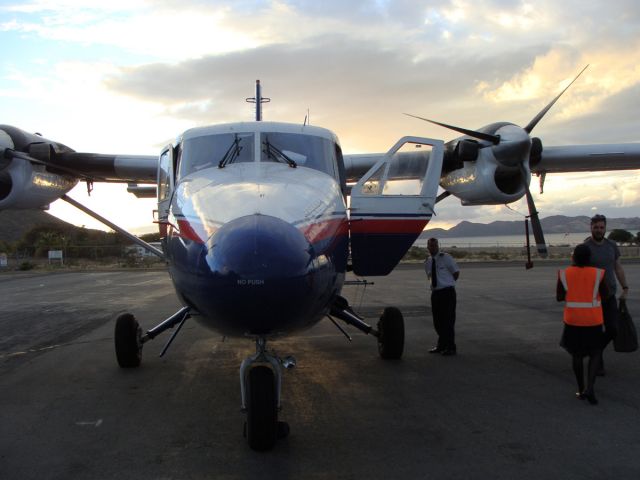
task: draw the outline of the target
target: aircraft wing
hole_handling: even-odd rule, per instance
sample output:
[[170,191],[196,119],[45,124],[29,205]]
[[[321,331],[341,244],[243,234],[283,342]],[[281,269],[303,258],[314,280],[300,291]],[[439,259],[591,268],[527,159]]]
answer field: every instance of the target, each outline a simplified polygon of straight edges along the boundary
[[42,208],[64,195],[80,181],[118,182],[129,184],[129,191],[140,197],[155,197],[155,187],[141,187],[136,184],[152,184],[156,182],[158,160],[157,156],[123,155],[111,155],[77,152],[62,144],[8,125],[0,125],[0,210],[10,208]]
[[347,183],[355,183],[386,154],[382,153],[374,153],[372,154],[345,154],[343,157]]
[[539,163],[531,163],[531,171],[536,174],[547,173],[560,173],[640,169],[640,144],[610,144],[544,147]]
[[55,166],[65,170],[71,173],[75,172],[83,178],[98,181],[128,183],[156,183],[158,156],[132,155],[116,155],[72,152],[58,155],[55,160]]
[[[632,143],[630,144],[607,144],[556,146],[545,146],[538,161],[532,160],[530,164],[531,172],[536,174],[549,173],[562,173],[598,171],[632,170],[640,169],[640,143]],[[374,165],[386,154],[383,153],[373,153],[369,154],[358,154],[344,155],[344,160],[347,182],[351,183],[356,182]],[[429,160],[426,156],[423,161]],[[404,162],[402,156],[400,162]]]

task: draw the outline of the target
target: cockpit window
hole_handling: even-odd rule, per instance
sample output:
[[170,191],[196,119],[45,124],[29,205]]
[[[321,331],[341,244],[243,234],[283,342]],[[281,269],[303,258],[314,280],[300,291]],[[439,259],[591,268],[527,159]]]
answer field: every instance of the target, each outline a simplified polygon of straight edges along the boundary
[[205,135],[184,140],[179,172],[181,178],[194,172],[207,168],[224,166],[232,163],[245,162],[250,162],[254,160],[254,133],[228,133],[226,134]]
[[[327,138],[305,134],[292,133],[262,132],[260,136],[260,162],[282,162],[294,166],[306,167],[321,171],[338,178],[336,162],[336,146],[334,142]],[[182,152],[179,164],[178,178],[182,178],[205,168],[223,168],[234,163],[255,161],[254,155],[255,133],[227,133],[206,135],[185,139],[182,144]]]
[[[331,140],[315,136],[300,134],[269,132],[263,132],[261,135],[261,162],[274,162],[283,161],[281,157],[293,162],[298,166],[319,170],[335,177],[335,151],[334,144]],[[274,154],[273,151],[282,153],[284,155]]]

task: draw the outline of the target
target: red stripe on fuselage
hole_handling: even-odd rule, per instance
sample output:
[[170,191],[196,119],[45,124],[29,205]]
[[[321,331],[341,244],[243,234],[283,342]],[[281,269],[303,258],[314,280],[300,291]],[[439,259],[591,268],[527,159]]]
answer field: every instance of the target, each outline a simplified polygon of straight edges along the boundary
[[348,220],[343,216],[342,218],[332,218],[332,219],[310,224],[300,227],[300,230],[311,244],[314,244],[332,237],[340,237],[348,234]]
[[[204,241],[202,237],[204,237],[204,229],[200,228],[199,230],[203,230],[200,233],[196,232],[196,228],[185,219],[177,219],[178,226],[178,230],[172,227],[171,231],[171,235],[178,236],[185,239],[191,240],[200,244],[204,244]],[[196,227],[199,226],[201,227],[201,225],[196,225]]]
[[[333,218],[329,220],[313,223],[300,227],[300,230],[311,244],[314,244],[333,237],[341,237],[348,234],[349,226],[346,217],[340,218]],[[204,243],[203,237],[206,236],[204,227],[197,222],[190,222],[185,219],[177,219],[178,228],[171,228],[170,235],[178,236],[202,244]],[[216,230],[209,227],[212,231]]]

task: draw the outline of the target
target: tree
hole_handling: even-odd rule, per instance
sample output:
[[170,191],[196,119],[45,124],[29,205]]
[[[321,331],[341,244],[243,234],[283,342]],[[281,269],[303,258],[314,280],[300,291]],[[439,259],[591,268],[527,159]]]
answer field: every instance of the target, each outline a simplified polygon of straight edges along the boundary
[[15,245],[3,240],[0,240],[0,253],[4,253],[8,254],[13,253],[15,249]]
[[622,229],[613,229],[609,234],[608,238],[613,241],[620,243],[630,243],[634,241],[634,237],[632,233]]
[[153,233],[149,233],[141,235],[140,236],[139,238],[147,242],[159,242],[161,238],[160,239],[160,234],[159,232],[155,232]]

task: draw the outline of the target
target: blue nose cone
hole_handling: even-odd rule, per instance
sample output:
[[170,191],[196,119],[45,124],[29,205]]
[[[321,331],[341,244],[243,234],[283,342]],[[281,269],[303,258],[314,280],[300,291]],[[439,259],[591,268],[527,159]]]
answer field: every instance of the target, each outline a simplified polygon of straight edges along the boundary
[[205,313],[225,324],[225,330],[235,333],[261,335],[284,333],[316,322],[326,312],[326,304],[335,292],[335,270],[325,256],[318,258],[313,248],[299,229],[276,217],[256,214],[239,218],[225,224],[207,242],[208,286]]
[[252,215],[239,218],[225,224],[209,239],[208,246],[207,262],[212,272],[230,279],[236,279],[238,285],[263,285],[278,279],[304,276],[313,254],[311,247],[305,237],[299,230],[283,220],[268,215]]

